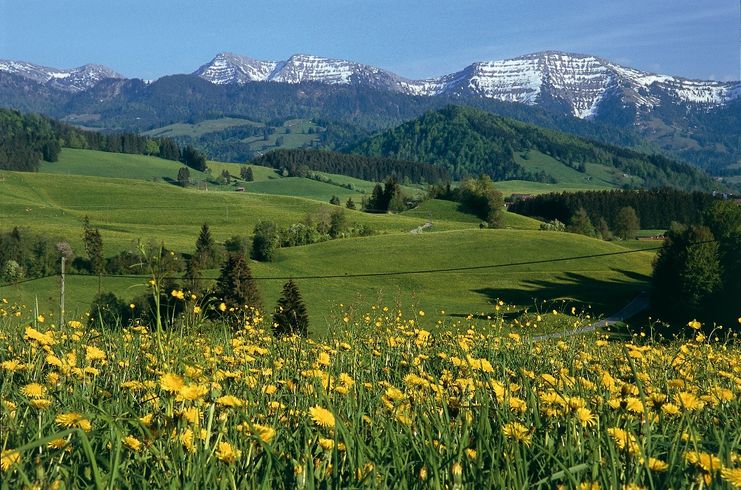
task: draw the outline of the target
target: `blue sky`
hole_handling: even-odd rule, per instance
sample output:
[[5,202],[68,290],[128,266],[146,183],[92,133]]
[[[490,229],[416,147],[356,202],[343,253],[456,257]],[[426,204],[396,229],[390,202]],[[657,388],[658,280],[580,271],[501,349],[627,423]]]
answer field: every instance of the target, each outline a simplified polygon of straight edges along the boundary
[[624,0],[606,1],[584,0],[461,0],[439,1],[396,0],[196,0],[0,0],[0,58],[22,60],[66,69],[86,63],[103,63],[127,76],[153,79],[166,74],[191,72],[222,50],[262,59],[279,60],[298,52],[352,60],[382,67],[411,78],[436,76],[456,71],[475,61],[502,59],[547,49],[598,55],[623,64],[645,70],[702,79],[739,80],[740,0]]

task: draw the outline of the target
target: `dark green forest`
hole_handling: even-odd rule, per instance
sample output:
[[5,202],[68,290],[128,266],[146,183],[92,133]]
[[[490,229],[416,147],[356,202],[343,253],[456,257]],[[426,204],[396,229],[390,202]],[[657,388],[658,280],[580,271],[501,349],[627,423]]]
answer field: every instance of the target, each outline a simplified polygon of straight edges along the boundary
[[401,180],[407,179],[415,183],[430,183],[447,180],[449,176],[444,168],[424,163],[379,157],[370,157],[333,152],[305,149],[296,149],[292,150],[279,150],[271,152],[252,161],[253,164],[288,170],[290,175],[308,176],[307,170],[316,171],[345,175],[369,181],[378,182],[392,175]]
[[548,182],[548,175],[530,173],[515,161],[515,153],[533,149],[540,151],[583,173],[585,163],[599,163],[642,178],[646,187],[670,186],[688,189],[712,189],[712,180],[692,166],[658,155],[649,155],[616,146],[604,144],[493,115],[483,111],[461,106],[450,106],[438,111],[428,112],[419,118],[377,135],[351,147],[350,151],[360,154],[426,162],[442,166],[456,179],[469,175],[487,174],[495,180],[522,179]]
[[710,194],[701,192],[689,192],[668,188],[649,190],[618,190],[551,193],[536,196],[510,204],[509,210],[516,213],[548,220],[558,220],[566,224],[579,209],[584,209],[593,223],[597,223],[601,217],[605,219],[610,228],[614,228],[620,208],[632,207],[636,212],[640,221],[640,227],[644,229],[668,229],[673,222],[692,224],[702,223],[703,214],[719,199]]

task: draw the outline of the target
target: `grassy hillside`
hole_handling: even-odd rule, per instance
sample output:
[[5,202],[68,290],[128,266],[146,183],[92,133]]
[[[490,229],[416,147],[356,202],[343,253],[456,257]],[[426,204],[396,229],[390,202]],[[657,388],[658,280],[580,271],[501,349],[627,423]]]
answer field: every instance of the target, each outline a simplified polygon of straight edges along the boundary
[[[152,182],[94,177],[2,172],[0,182],[3,198],[0,202],[0,222],[4,228],[18,225],[51,234],[68,237],[79,245],[81,219],[87,214],[94,226],[100,227],[107,253],[112,254],[131,245],[137,238],[162,240],[170,247],[180,250],[191,250],[201,223],[208,222],[217,241],[236,234],[249,235],[259,219],[270,219],[281,225],[287,225],[301,221],[307,213],[330,205],[314,200],[285,196],[248,193],[205,191]],[[422,224],[422,220],[411,217],[388,215],[375,215],[348,210],[348,222],[366,224],[381,233],[406,232]],[[465,224],[451,224],[447,227],[465,228]]]
[[[530,309],[545,308],[540,301],[564,298],[590,305],[595,313],[611,313],[645,287],[651,265],[652,254],[646,252],[545,263],[531,262],[625,251],[617,245],[571,234],[514,230],[481,230],[476,229],[418,235],[394,234],[334,241],[279,250],[275,263],[252,263],[253,274],[257,277],[266,306],[272,308],[279,296],[282,284],[289,277],[332,275],[336,278],[297,279],[306,301],[314,328],[321,331],[336,311],[340,303],[360,309],[372,304],[392,304],[397,301],[420,308],[436,319],[444,309],[446,317],[460,318],[472,313],[486,314],[491,312],[493,301],[498,298]],[[30,304],[37,298],[42,304],[53,305],[58,301],[58,279],[45,279],[0,289],[0,296],[23,300]],[[98,288],[98,277],[69,277],[67,287],[68,311],[84,311]],[[145,280],[103,277],[102,290],[113,290],[127,299],[142,293]],[[404,272],[477,266],[498,264],[502,267],[466,271],[344,278],[343,275]],[[218,272],[212,271],[206,275],[214,278]]]
[[[163,179],[176,179],[178,171],[183,165],[181,163],[152,156],[105,152],[101,151],[65,148],[61,151],[58,162],[43,162],[39,171],[43,173],[70,175],[81,175],[142,180]],[[191,177],[197,180],[203,180],[207,178],[207,174],[190,169]]]

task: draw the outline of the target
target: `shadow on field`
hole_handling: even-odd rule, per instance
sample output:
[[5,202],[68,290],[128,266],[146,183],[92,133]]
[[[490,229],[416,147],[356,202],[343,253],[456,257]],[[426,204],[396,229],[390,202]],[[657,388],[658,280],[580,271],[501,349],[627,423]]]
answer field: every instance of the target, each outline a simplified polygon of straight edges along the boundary
[[521,281],[518,288],[481,288],[472,291],[485,296],[493,305],[498,299],[510,304],[542,310],[542,302],[565,301],[564,307],[576,306],[578,310],[586,309],[589,305],[594,314],[607,316],[619,310],[641,292],[649,288],[650,276],[626,270],[611,268],[611,272],[618,273],[612,278],[595,278],[585,274],[566,272],[547,280],[532,279]]

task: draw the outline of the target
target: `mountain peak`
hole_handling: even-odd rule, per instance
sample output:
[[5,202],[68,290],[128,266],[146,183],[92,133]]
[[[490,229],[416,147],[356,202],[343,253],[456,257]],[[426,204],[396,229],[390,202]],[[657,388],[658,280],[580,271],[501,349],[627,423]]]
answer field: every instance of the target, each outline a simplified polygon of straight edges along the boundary
[[60,69],[43,66],[23,61],[0,60],[0,72],[10,73],[41,84],[47,84],[64,91],[73,92],[80,92],[91,88],[102,80],[110,78],[124,79],[125,77],[105,66],[97,64],[88,64],[72,69]]

